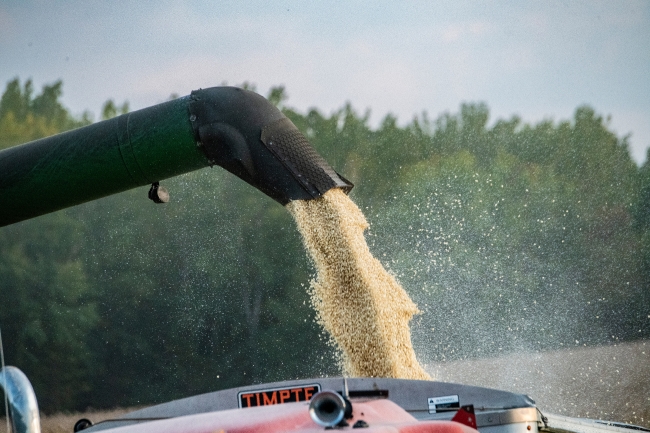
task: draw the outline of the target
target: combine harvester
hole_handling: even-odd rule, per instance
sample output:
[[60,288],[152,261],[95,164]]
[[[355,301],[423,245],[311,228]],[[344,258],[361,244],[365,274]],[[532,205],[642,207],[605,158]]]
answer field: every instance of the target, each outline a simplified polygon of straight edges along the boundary
[[[221,87],[194,91],[191,95],[75,130],[0,151],[0,227],[140,186],[150,185],[149,198],[160,204],[170,198],[158,181],[208,166],[220,165],[283,205],[293,200],[307,200],[319,197],[332,188],[352,189],[352,184],[333,170],[286,117],[263,97],[238,88]],[[618,423],[543,415],[529,396],[472,386],[440,382],[379,378],[320,378],[281,382],[217,391],[170,402],[135,411],[118,418],[93,423],[84,419],[77,421],[73,431],[117,433],[314,432],[330,429],[345,430],[363,428],[370,432],[453,433],[564,433],[627,432],[631,429],[650,431],[646,429]],[[40,433],[40,425],[37,401],[28,379],[18,368],[9,366],[0,371],[0,382],[8,401],[10,418],[15,433]]]

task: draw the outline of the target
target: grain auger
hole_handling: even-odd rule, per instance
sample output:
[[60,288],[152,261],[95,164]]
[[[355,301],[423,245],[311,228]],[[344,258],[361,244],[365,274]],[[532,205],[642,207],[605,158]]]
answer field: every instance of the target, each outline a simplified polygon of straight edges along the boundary
[[190,95],[73,130],[0,151],[0,227],[144,185],[151,185],[148,197],[157,202],[165,202],[169,195],[158,185],[161,180],[209,166],[219,165],[244,180],[283,205],[293,200],[305,200],[319,197],[334,186],[349,192],[353,185],[335,171],[315,150],[290,120],[265,98],[253,92],[233,87],[215,87],[193,91]]

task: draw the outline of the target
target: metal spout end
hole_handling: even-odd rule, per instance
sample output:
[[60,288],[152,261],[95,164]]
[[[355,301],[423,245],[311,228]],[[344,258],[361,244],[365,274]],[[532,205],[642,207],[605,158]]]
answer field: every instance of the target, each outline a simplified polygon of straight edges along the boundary
[[354,185],[340,175],[320,156],[294,124],[266,99],[254,92],[232,87],[216,87],[192,92],[189,104],[189,113],[196,140],[210,163],[219,165],[284,205],[293,200],[305,200],[319,197],[332,188],[339,187],[348,193]]

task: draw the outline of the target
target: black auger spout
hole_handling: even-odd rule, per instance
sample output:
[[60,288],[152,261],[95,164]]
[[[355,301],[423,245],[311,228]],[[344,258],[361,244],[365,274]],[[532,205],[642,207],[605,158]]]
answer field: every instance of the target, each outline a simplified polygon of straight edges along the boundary
[[335,186],[350,191],[352,184],[334,171],[314,149],[288,118],[263,97],[253,92],[233,87],[216,87],[194,91],[190,95],[81,128],[0,151],[0,226],[6,225],[140,186],[157,184],[161,180],[212,165],[220,165],[282,204],[292,201],[316,198]]

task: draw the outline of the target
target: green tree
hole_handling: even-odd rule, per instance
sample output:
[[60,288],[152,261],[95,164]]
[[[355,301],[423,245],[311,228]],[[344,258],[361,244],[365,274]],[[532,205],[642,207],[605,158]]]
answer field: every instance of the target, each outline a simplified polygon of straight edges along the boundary
[[18,78],[9,81],[0,101],[0,149],[51,135],[91,123],[90,118],[90,113],[85,112],[80,119],[74,118],[61,104],[59,99],[62,94],[62,84],[60,80],[50,85],[44,85],[41,94],[33,97],[33,85],[31,80],[27,80],[22,87]]
[[[34,385],[41,407],[48,412],[56,408],[72,408],[80,406],[84,394],[89,391],[91,374],[93,367],[86,339],[87,333],[93,330],[98,318],[91,287],[82,258],[83,237],[78,224],[63,211],[0,229],[0,320],[7,363],[15,365],[24,370]],[[0,149],[53,134],[88,123],[88,116],[79,120],[73,118],[60,104],[62,85],[60,81],[44,86],[41,94],[34,96],[32,83],[30,79],[21,87],[18,78],[8,83],[0,102]]]
[[113,100],[109,98],[102,107],[102,111],[101,120],[107,120],[122,114],[125,114],[129,112],[129,104],[126,100],[120,107],[116,106]]
[[590,107],[578,108],[573,123],[522,125],[517,118],[487,127],[487,110],[463,108],[459,116],[445,114],[435,122],[432,145],[441,152],[406,169],[393,189],[394,201],[378,215],[372,232],[383,242],[373,245],[409,288],[425,312],[415,333],[421,347],[434,345],[438,351],[428,351],[432,359],[446,359],[525,349],[542,349],[580,342],[600,345],[614,338],[636,338],[642,335],[648,303],[640,273],[638,237],[632,229],[631,208],[637,190],[636,169],[628,154],[626,141],[616,138]]
[[634,210],[634,224],[641,243],[642,277],[642,286],[645,287],[646,299],[650,297],[650,260],[650,152],[649,150],[645,162],[639,171],[639,193]]

